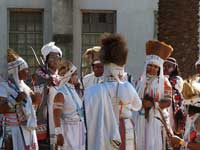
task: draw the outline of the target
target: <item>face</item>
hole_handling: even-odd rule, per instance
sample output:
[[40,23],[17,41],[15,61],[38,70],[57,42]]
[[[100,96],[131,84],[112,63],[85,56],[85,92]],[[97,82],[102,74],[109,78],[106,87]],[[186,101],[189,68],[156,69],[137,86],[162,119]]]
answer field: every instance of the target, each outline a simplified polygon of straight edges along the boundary
[[147,72],[145,72],[149,75],[153,76],[157,76],[158,74],[159,68],[160,67],[154,64],[148,64],[147,67]]
[[49,68],[55,71],[56,71],[61,60],[61,58],[59,54],[60,53],[51,52],[48,54],[47,63]]
[[59,68],[58,73],[60,76],[64,76],[68,70],[67,66],[63,66]]
[[98,77],[102,76],[104,71],[104,67],[103,64],[99,63],[100,64],[94,64],[93,66],[93,70],[96,77]]
[[69,81],[69,83],[74,84],[72,85],[76,85],[78,82],[78,75],[76,70],[72,75]]
[[173,72],[176,66],[175,64],[169,62],[165,62],[163,66],[164,68],[164,75],[170,75],[172,72],[172,70]]
[[199,75],[200,73],[200,64],[197,64],[196,67],[196,71]]
[[29,71],[28,68],[26,68],[24,69],[20,71],[19,71],[18,75],[20,80],[24,80],[24,81],[28,79],[29,75]]

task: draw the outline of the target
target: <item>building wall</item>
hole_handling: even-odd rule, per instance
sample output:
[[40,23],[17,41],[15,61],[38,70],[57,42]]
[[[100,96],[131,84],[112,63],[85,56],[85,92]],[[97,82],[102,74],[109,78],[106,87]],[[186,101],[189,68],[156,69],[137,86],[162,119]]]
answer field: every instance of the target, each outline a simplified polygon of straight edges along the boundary
[[[154,11],[157,10],[157,6],[158,0],[128,0],[124,1],[118,0],[76,0],[76,3],[74,0],[74,26],[73,24],[74,30],[74,50],[76,53],[80,53],[81,45],[81,10],[116,10],[117,14],[117,32],[122,34],[127,39],[128,43],[129,53],[128,60],[128,64],[126,70],[131,73],[136,77],[141,74],[143,70],[144,62],[145,56],[144,58],[145,43],[148,39],[152,39],[154,35]],[[80,64],[80,56],[74,56],[74,61],[76,64]]]
[[[51,4],[51,0],[0,0],[0,42],[0,53],[1,51],[0,60],[0,68],[5,68],[7,67],[6,52],[6,48],[7,50],[9,41],[8,43],[9,36],[8,38],[9,16],[8,9],[11,8],[25,8],[40,9],[44,9],[44,41],[42,42],[46,43],[52,40],[52,20]],[[7,69],[0,69],[0,74],[3,74],[1,75],[6,76],[7,72]]]
[[53,33],[53,40],[55,41],[57,46],[58,46],[62,49],[63,53],[63,57],[66,57],[67,59],[71,59],[73,55],[72,47],[73,41],[73,0],[52,0],[52,15]]

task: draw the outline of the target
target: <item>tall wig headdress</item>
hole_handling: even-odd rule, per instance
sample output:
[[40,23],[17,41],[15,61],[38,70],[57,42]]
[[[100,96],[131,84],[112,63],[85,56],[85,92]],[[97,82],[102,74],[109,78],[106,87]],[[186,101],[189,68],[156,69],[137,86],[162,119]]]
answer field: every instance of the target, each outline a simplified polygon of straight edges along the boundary
[[128,51],[127,45],[125,39],[119,34],[106,34],[102,36],[101,42],[100,59],[101,61],[104,65],[104,77],[106,77],[113,76],[119,83],[124,77],[124,67],[126,63],[127,59]]

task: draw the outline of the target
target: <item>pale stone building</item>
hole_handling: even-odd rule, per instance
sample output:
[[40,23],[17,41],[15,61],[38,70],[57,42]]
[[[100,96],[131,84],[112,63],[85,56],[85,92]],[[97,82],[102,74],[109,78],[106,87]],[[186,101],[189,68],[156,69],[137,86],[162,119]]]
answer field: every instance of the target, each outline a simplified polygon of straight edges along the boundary
[[33,70],[37,64],[29,47],[32,46],[36,51],[39,56],[40,54],[40,49],[42,45],[47,43],[52,40],[56,42],[56,44],[62,48],[64,56],[72,60],[78,67],[80,72],[81,54],[86,48],[97,44],[97,40],[101,33],[106,32],[117,32],[123,34],[128,42],[129,53],[127,71],[134,74],[135,77],[141,73],[144,63],[144,49],[146,40],[156,38],[157,28],[156,23],[156,19],[158,7],[158,0],[127,0],[123,1],[119,0],[0,0],[0,49],[1,53],[0,58],[0,73],[6,75],[7,70],[6,67],[6,49],[9,47],[13,48],[27,60],[32,70]]

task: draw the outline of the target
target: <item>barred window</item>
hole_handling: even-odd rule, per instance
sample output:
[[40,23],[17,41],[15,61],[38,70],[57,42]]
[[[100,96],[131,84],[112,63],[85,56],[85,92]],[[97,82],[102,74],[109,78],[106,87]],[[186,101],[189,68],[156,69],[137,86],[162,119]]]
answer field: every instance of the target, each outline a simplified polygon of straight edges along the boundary
[[43,10],[38,10],[30,9],[32,10],[26,9],[11,9],[9,12],[9,20],[9,47],[15,50],[21,56],[26,60],[29,65],[31,73],[33,73],[38,65],[34,57],[31,48],[30,50],[30,46],[33,47],[39,57],[41,55],[40,50],[43,45]]
[[[87,12],[83,12],[82,17],[82,50],[84,51],[87,49],[98,45],[98,40],[101,34],[106,32],[108,33],[112,33],[116,32],[116,11],[87,11],[89,12],[85,11]],[[84,57],[83,59],[82,68],[84,69],[82,70],[83,76],[91,71],[90,65]]]

